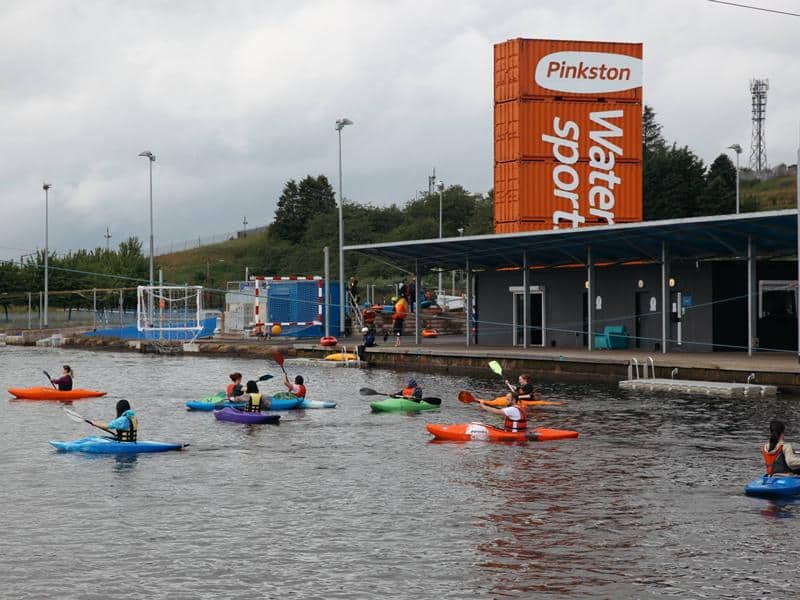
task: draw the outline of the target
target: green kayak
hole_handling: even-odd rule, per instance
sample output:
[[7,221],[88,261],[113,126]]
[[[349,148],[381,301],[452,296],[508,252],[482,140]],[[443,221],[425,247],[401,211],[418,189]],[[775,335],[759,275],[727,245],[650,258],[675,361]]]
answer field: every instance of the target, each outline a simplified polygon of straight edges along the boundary
[[404,398],[399,398],[394,397],[370,403],[370,406],[373,412],[417,412],[425,410],[431,410],[440,408],[440,405],[430,404],[424,401],[415,401]]

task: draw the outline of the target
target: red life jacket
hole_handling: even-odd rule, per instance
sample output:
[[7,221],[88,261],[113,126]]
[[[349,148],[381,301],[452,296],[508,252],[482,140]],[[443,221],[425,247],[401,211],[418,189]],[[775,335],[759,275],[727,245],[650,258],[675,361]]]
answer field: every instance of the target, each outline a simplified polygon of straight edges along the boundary
[[504,422],[504,429],[509,432],[515,432],[527,430],[527,415],[525,409],[520,405],[516,405],[516,407],[520,412],[520,419],[518,420],[511,419],[509,416],[505,415]]
[[404,388],[401,395],[405,398],[411,398],[415,396],[415,392],[417,388],[413,387],[407,387],[405,388]]
[[292,392],[295,397],[301,398],[305,398],[307,391],[306,392],[306,387],[302,384],[294,384],[296,385],[298,389],[296,392]]
[[[769,442],[762,447],[762,453],[766,466],[767,475],[771,476],[775,471],[775,464],[778,458],[783,458],[783,443],[778,443],[774,450],[770,452],[768,449]],[[785,460],[778,462],[783,462],[785,467]]]
[[233,391],[236,384],[234,383],[229,383],[226,389],[226,397],[231,398],[232,396]]

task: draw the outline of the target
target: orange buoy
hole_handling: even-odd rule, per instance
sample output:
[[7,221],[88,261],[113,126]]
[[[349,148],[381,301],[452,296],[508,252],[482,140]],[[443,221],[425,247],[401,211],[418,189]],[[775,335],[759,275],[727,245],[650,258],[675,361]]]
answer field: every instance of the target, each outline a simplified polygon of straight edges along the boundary
[[273,336],[277,336],[281,334],[282,330],[281,326],[278,324],[274,324],[271,329],[271,333]]
[[426,328],[421,331],[421,333],[422,337],[429,338],[433,338],[438,337],[438,332],[436,329]]
[[337,338],[332,336],[325,336],[320,339],[320,345],[324,347],[328,347],[337,346],[338,342]]

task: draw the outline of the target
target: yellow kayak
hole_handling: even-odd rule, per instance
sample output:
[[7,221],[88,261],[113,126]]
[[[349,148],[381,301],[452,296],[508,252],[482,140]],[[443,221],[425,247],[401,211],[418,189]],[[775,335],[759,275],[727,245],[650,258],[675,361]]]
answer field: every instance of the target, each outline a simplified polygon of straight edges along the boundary
[[358,360],[357,354],[351,353],[333,353],[325,356],[325,360],[336,361],[351,361]]

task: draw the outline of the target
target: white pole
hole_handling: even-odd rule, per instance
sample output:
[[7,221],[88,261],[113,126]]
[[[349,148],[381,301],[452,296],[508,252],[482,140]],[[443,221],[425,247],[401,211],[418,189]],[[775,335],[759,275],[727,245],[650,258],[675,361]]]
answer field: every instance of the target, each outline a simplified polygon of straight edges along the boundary
[[587,283],[588,281],[587,293],[587,350],[592,351],[594,347],[593,332],[594,288],[594,272],[592,260],[591,246],[587,250]]
[[739,158],[741,151],[736,152],[736,196],[736,214],[740,214],[740,177]]
[[45,264],[44,283],[44,300],[43,324],[44,329],[48,327],[48,302],[49,280],[49,243],[48,239],[49,235],[49,199],[48,194],[51,184],[44,182],[43,187],[45,194],[45,255],[44,260]]
[[[443,195],[444,185],[442,181],[438,181],[439,195],[439,239],[442,239],[443,235]],[[440,267],[438,278],[438,286],[437,295],[443,295],[442,280],[442,271]]]
[[28,329],[30,330],[32,327],[32,300],[31,296],[32,296],[31,292],[27,292],[28,300]]
[[335,129],[338,133],[339,198],[339,212],[338,216],[339,224],[339,310],[340,319],[339,328],[340,336],[343,336],[345,329],[345,307],[346,303],[345,288],[345,283],[344,254],[343,249],[344,241],[343,218],[343,204],[344,200],[342,188],[342,156],[341,133],[344,126],[353,124],[348,118],[341,118],[336,121]]
[[153,196],[152,173],[152,165],[154,158],[148,160],[149,168],[149,211],[150,225],[149,248],[149,283],[151,287],[151,292],[154,284],[154,245],[153,222]]
[[325,281],[324,298],[324,309],[325,313],[324,332],[325,337],[330,337],[330,257],[329,246],[324,246],[324,277]]
[[523,310],[522,320],[523,328],[523,339],[522,344],[523,348],[528,348],[529,311],[529,274],[527,252],[525,249],[522,256],[522,280],[523,294],[522,298]]

